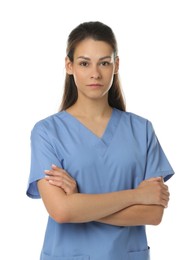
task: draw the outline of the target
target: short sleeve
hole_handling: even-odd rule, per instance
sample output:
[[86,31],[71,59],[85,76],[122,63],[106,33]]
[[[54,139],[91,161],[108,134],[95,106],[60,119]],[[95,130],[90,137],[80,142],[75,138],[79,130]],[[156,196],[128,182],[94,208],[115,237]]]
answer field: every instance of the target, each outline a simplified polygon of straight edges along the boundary
[[37,186],[37,180],[45,178],[44,170],[49,169],[51,169],[51,164],[55,164],[60,167],[61,167],[60,161],[59,160],[56,155],[55,150],[50,140],[49,134],[48,133],[47,128],[39,124],[36,124],[32,130],[31,133],[31,161],[30,172],[26,194],[30,197],[33,198],[40,198],[40,195]]
[[148,120],[147,127],[147,157],[146,164],[145,179],[150,179],[148,178],[162,176],[166,182],[174,173],[174,172],[163,150],[155,133],[152,124]]

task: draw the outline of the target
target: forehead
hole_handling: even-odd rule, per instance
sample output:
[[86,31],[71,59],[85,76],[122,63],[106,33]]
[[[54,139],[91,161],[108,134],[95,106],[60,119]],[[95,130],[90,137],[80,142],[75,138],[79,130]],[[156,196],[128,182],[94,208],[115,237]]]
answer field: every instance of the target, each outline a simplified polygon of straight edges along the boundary
[[111,46],[111,45],[106,42],[102,41],[97,41],[93,39],[89,38],[86,39],[82,41],[76,46],[74,54],[75,58],[76,58],[80,56],[84,56],[90,58],[98,58],[106,56],[112,56],[113,54],[113,50]]

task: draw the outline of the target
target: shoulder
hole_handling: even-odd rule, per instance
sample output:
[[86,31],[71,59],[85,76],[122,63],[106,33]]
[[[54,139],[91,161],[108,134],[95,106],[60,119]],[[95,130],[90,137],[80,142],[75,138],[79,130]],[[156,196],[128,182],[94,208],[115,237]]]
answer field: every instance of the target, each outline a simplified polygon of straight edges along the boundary
[[152,124],[150,120],[140,115],[136,114],[132,112],[126,111],[122,111],[118,110],[120,114],[121,112],[122,116],[122,119],[126,120],[134,124],[141,125],[146,125],[150,124],[150,125]]
[[48,131],[54,128],[58,127],[58,125],[59,125],[62,120],[63,122],[64,112],[59,112],[54,114],[53,114],[41,119],[35,123],[32,129],[32,132],[43,132]]
[[147,123],[145,122],[150,121],[148,119],[140,115],[136,114],[132,112],[124,112],[126,115],[128,117],[132,120],[137,121],[143,123]]
[[135,136],[142,136],[140,135],[146,136],[150,135],[154,133],[154,130],[152,122],[148,119],[140,115],[136,114],[132,112],[126,111],[122,111],[118,110],[121,115],[121,125],[129,129],[133,132]]

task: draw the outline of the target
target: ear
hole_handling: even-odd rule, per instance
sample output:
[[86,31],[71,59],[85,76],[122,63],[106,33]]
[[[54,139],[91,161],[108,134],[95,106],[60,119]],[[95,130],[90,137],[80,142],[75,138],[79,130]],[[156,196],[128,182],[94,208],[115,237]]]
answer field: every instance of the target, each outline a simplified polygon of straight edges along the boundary
[[115,65],[114,74],[117,74],[119,70],[119,58],[118,55],[115,59]]
[[71,61],[68,56],[66,56],[65,61],[65,66],[67,74],[72,75],[73,73],[73,65]]

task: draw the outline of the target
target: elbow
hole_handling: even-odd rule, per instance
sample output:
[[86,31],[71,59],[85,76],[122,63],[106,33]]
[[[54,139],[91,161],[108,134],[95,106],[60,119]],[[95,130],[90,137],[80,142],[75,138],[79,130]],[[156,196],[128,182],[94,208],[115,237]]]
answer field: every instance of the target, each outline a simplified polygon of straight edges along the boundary
[[154,212],[152,213],[155,213],[151,215],[151,219],[150,222],[151,222],[150,224],[155,226],[159,225],[162,221],[164,210],[164,208],[160,206],[156,207]]
[[59,224],[68,223],[69,223],[66,218],[63,218],[65,217],[54,215],[56,216],[50,216],[53,220]]
[[151,225],[158,226],[162,221],[162,216],[156,216],[158,217],[154,217],[151,222]]
[[71,218],[68,213],[69,212],[66,212],[62,210],[58,209],[60,210],[55,210],[55,212],[52,212],[49,214],[52,219],[56,222],[60,224],[67,223],[71,223]]

